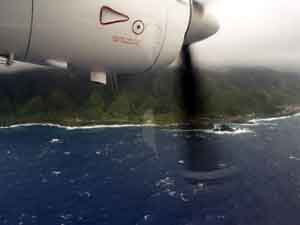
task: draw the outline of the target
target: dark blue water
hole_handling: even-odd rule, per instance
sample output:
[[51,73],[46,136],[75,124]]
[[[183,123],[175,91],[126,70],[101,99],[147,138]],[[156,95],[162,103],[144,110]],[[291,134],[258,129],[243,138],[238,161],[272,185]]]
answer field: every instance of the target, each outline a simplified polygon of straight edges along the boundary
[[67,130],[59,128],[37,126],[9,129],[0,129],[0,224],[18,225],[91,225],[95,224],[130,225],[143,224],[164,225],[266,225],[282,225],[299,224],[300,217],[300,118],[294,118],[269,122],[255,126],[248,127],[253,132],[233,135],[218,135],[199,132],[192,136],[189,141],[199,143],[207,148],[217,149],[224,154],[230,154],[239,172],[233,179],[214,184],[202,184],[195,186],[185,181],[180,174],[184,168],[179,162],[185,147],[184,138],[187,133],[156,128],[125,128],[82,130]]

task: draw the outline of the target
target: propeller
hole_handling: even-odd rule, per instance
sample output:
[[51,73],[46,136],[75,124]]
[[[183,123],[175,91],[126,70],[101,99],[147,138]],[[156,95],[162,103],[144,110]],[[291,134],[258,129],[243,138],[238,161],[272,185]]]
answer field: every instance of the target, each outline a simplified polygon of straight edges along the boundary
[[211,148],[205,141],[199,141],[194,130],[197,128],[196,120],[199,113],[204,111],[204,104],[205,98],[201,89],[200,83],[201,73],[195,70],[192,54],[191,45],[194,43],[205,39],[216,33],[220,29],[216,19],[205,11],[205,7],[200,3],[190,0],[191,7],[190,24],[186,34],[184,43],[181,54],[181,65],[179,69],[181,92],[181,100],[184,111],[183,115],[184,125],[184,130],[186,130],[184,142],[185,142],[184,155],[186,168],[184,173],[184,177],[192,181],[202,182],[203,181],[214,180],[225,177],[232,173],[235,168],[220,168],[221,154],[219,150],[215,148]]

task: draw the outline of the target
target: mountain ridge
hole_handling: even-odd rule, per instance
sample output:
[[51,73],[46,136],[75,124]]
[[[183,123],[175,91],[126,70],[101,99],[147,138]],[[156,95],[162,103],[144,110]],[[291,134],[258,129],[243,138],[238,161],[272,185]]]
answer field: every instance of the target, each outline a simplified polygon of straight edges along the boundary
[[[88,73],[79,73],[57,70],[46,70],[45,69],[12,74],[0,74],[0,123],[5,125],[14,123],[35,122],[52,122],[70,125],[85,124],[139,123],[151,120],[160,123],[169,123],[181,121],[181,115],[184,110],[180,101],[180,90],[179,77],[176,70],[163,70],[146,74],[130,75],[119,75],[119,92],[113,92],[109,87],[89,82]],[[221,118],[225,120],[232,120],[232,118],[248,118],[258,116],[269,116],[293,113],[298,110],[300,103],[300,77],[298,73],[278,71],[266,68],[256,67],[235,67],[225,71],[216,71],[207,69],[198,70],[200,87],[199,98],[196,104],[202,104],[202,110],[198,114],[199,120],[206,118]],[[147,116],[149,111],[153,112],[151,117]]]

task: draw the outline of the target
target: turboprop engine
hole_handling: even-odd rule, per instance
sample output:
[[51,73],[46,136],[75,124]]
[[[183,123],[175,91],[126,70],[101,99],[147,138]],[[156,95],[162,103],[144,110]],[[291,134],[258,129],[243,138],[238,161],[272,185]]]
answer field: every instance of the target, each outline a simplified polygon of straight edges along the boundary
[[79,0],[75,2],[71,0],[2,0],[0,4],[0,55],[6,57],[9,63],[14,59],[38,64],[63,65],[71,64],[75,66],[87,69],[92,72],[138,73],[168,66],[179,56],[183,45],[188,45],[206,38],[216,33],[219,27],[217,21],[207,13],[204,6],[198,3],[187,0],[153,0],[149,1],[135,0]]

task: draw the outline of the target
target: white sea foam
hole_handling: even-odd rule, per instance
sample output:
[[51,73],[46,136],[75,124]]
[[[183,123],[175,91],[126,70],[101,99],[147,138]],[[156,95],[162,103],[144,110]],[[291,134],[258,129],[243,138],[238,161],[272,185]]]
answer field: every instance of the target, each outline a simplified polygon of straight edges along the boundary
[[183,160],[179,160],[178,163],[180,165],[185,165],[185,161]]
[[291,160],[300,161],[300,158],[292,155],[290,155],[289,158]]
[[153,124],[123,124],[105,125],[101,125],[81,126],[64,126],[59,124],[45,123],[27,123],[23,124],[17,124],[8,126],[4,126],[0,127],[0,129],[12,129],[26,127],[38,126],[47,127],[51,127],[64,129],[69,130],[88,130],[95,129],[114,128],[124,128],[137,127],[135,128],[142,127],[160,127],[159,125]]
[[263,118],[258,118],[250,120],[249,119],[249,123],[256,124],[261,124],[265,122],[270,122],[274,121],[283,120],[291,118],[298,117],[300,116],[300,113],[297,113],[292,115],[286,116],[277,117]]
[[[151,123],[139,124],[124,124],[102,125],[79,126],[64,126],[59,124],[47,123],[26,123],[22,124],[16,124],[8,126],[0,126],[0,129],[11,129],[20,128],[25,127],[23,128],[35,126],[50,127],[59,128],[72,131],[73,130],[90,130],[94,129],[117,128],[127,128],[134,127],[132,128],[147,127],[164,127],[166,128],[172,126],[178,126],[178,124],[171,124],[164,126],[163,126],[156,124]],[[266,124],[270,124],[268,123],[274,121],[282,120],[294,117],[300,117],[300,113],[299,113],[289,116],[276,117],[266,118],[258,118],[249,120],[248,123],[242,124],[238,124],[241,126],[254,126]],[[232,132],[230,131],[216,131],[205,129],[196,129],[192,131],[201,132],[219,134],[221,135],[228,134],[234,135],[237,134],[251,133],[252,131],[248,129],[236,129],[238,130]],[[188,131],[190,130],[177,129],[173,129],[170,131],[178,131],[182,132],[184,131]]]
[[61,140],[57,138],[54,138],[48,142],[52,143],[51,144],[59,143]]
[[212,134],[223,135],[236,135],[249,133],[253,133],[253,131],[249,129],[245,128],[239,128],[233,131],[221,131],[207,130],[203,130],[204,133]]
[[61,171],[52,171],[52,174],[57,176],[61,175]]
[[281,116],[283,117],[279,117],[263,118],[253,119],[249,121],[250,123],[259,124],[262,122],[270,122],[275,121],[288,119],[294,117],[292,116]]
[[156,184],[156,187],[167,188],[171,188],[169,187],[175,186],[175,180],[169,177],[165,177],[167,178],[161,179],[157,182],[156,182],[155,186]]
[[247,128],[238,128],[233,131],[215,131],[212,129],[195,129],[191,130],[179,129],[169,129],[166,131],[171,132],[181,133],[190,132],[200,132],[209,134],[226,135],[236,135],[249,133],[253,133],[253,131]]
[[73,216],[72,214],[63,214],[59,217],[62,218],[64,220],[70,220],[74,217]]
[[151,216],[152,215],[148,214],[144,216],[144,221],[148,221],[151,217]]
[[190,201],[184,193],[180,193],[180,199],[184,202],[189,202]]
[[26,123],[22,124],[16,124],[8,126],[1,126],[0,129],[12,129],[25,127],[40,126],[47,127],[45,126],[49,127],[64,128],[66,127],[63,126],[58,124],[44,123]]
[[176,191],[171,191],[171,189],[168,193],[169,196],[172,197],[176,197],[177,193]]

